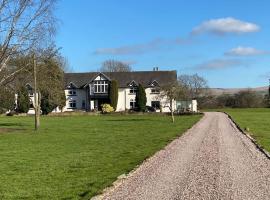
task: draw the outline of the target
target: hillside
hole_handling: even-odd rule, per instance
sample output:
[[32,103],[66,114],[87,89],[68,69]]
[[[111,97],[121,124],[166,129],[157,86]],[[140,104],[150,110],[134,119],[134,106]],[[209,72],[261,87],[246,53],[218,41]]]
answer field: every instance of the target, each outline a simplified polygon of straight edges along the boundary
[[249,88],[211,88],[210,91],[211,91],[213,95],[217,95],[218,97],[218,95],[227,94],[234,94],[242,90],[247,90],[249,89],[253,91],[257,92],[261,94],[266,94],[268,91],[268,86],[263,87]]

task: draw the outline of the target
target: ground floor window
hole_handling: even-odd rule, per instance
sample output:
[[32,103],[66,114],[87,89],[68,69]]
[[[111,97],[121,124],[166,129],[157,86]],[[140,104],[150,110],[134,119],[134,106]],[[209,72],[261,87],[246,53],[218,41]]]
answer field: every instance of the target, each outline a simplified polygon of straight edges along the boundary
[[134,109],[135,107],[136,102],[135,99],[130,99],[130,109]]
[[69,103],[69,108],[76,108],[76,100],[70,100]]
[[160,101],[153,101],[150,103],[152,104],[150,105],[156,109],[160,109]]

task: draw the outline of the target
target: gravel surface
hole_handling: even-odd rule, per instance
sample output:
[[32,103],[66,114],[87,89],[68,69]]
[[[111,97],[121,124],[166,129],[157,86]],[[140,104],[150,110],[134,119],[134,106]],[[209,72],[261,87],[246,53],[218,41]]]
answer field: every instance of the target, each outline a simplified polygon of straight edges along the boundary
[[140,166],[140,167],[119,183],[112,189],[108,191],[100,198],[121,200],[136,199],[144,200],[187,199],[259,199],[265,200],[270,199],[270,161],[261,152],[256,149],[254,144],[244,135],[238,130],[232,122],[225,114],[212,112],[206,114],[193,128],[186,132],[183,136],[169,144],[165,149],[160,151]]

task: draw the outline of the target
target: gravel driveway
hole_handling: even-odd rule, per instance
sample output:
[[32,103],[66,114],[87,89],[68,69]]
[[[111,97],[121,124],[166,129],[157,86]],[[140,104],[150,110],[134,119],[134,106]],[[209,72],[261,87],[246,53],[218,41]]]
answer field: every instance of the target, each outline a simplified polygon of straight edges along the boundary
[[137,199],[144,200],[189,199],[264,199],[262,200],[270,199],[270,161],[259,151],[255,147],[235,126],[225,114],[212,112],[207,114],[193,128],[186,132],[183,136],[169,144],[165,149],[157,153],[151,158],[145,162],[126,179],[112,190],[105,193],[102,199],[113,199],[120,200]]

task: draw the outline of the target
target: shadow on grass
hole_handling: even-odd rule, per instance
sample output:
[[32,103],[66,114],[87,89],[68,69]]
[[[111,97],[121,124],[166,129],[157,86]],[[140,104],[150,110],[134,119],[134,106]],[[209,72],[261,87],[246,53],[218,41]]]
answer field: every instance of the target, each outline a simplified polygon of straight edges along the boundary
[[151,119],[136,119],[132,118],[134,119],[110,119],[106,121],[119,122],[123,121],[128,122],[143,121],[151,121]]
[[18,126],[22,126],[22,124],[20,123],[0,123],[0,128],[3,127],[11,127]]

